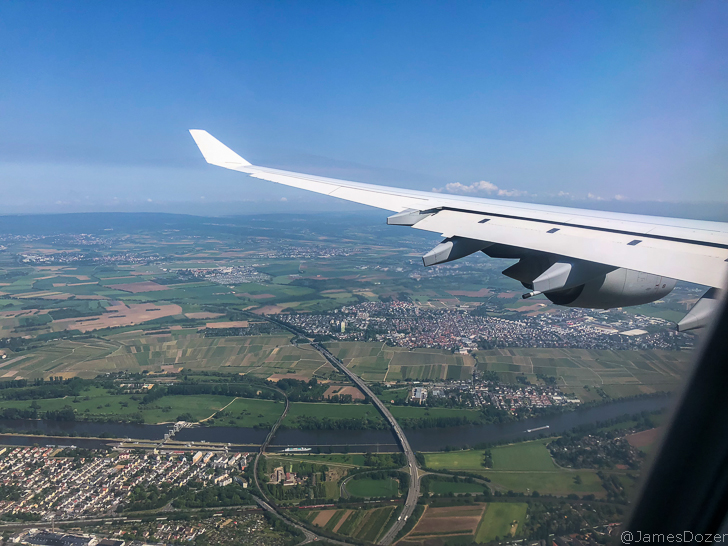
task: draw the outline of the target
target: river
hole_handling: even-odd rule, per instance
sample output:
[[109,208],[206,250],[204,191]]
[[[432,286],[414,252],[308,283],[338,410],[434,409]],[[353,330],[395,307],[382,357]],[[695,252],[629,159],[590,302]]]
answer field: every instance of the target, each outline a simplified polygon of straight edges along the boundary
[[[594,407],[582,408],[560,414],[501,424],[405,430],[411,446],[418,451],[434,451],[443,449],[447,446],[456,447],[481,443],[497,443],[538,437],[543,434],[561,433],[577,426],[606,420],[628,414],[660,410],[670,406],[673,400],[667,396],[619,401]],[[138,425],[109,423],[67,422],[20,420],[0,420],[0,428],[13,434],[0,434],[0,444],[10,445],[57,444],[92,448],[118,443],[118,439],[161,440],[169,427],[165,425]],[[269,448],[273,451],[287,447],[310,447],[315,450],[342,452],[381,451],[394,451],[399,449],[390,430],[314,430],[280,429]],[[242,445],[260,445],[268,431],[249,428],[219,427],[196,427],[180,430],[174,440],[181,442],[215,442]],[[110,435],[116,439],[98,440],[82,437],[86,436],[99,437],[103,434]],[[75,433],[74,437],[54,437]],[[542,429],[528,434],[527,429]],[[32,431],[39,435],[27,434]]]

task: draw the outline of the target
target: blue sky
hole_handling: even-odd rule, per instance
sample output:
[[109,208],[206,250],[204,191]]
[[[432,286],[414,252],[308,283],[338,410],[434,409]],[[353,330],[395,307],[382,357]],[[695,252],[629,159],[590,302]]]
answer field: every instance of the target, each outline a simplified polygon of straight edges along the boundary
[[187,132],[188,128],[204,128],[254,163],[368,182],[569,204],[591,201],[598,207],[618,201],[728,202],[728,3],[722,1],[580,2],[317,2],[2,2],[0,6],[0,213],[102,210],[159,210],[214,213],[346,207],[342,203],[261,182],[205,165]]

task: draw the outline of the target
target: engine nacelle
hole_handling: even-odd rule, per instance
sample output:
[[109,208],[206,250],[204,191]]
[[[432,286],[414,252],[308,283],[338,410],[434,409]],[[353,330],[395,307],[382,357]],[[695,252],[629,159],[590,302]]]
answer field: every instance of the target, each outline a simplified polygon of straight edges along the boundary
[[572,288],[543,293],[549,300],[558,305],[577,307],[605,309],[638,305],[655,301],[670,293],[676,284],[676,280],[669,278],[628,269],[620,268],[599,276],[581,285]]

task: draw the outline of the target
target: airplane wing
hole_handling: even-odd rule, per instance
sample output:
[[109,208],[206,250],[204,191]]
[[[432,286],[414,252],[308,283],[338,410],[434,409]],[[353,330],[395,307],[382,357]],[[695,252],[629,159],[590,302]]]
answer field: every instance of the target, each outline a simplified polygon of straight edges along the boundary
[[[621,268],[722,289],[728,278],[728,224],[723,223],[636,215],[468,197],[374,185],[285,171],[252,165],[205,131],[191,130],[191,134],[208,163],[248,174],[253,177],[395,212],[388,220],[389,224],[404,225],[441,234],[451,242],[450,247],[439,250],[456,258],[495,245],[505,248],[524,249],[533,252],[616,268]],[[439,259],[436,254],[429,263],[440,263],[450,259]],[[453,255],[453,244],[460,246],[459,256]]]

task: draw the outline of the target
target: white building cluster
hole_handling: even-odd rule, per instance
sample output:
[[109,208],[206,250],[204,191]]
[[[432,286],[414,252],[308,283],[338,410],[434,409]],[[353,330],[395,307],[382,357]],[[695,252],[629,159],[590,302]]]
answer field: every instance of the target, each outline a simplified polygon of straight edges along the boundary
[[155,454],[137,454],[126,452],[111,456],[82,459],[58,456],[60,449],[49,447],[0,448],[0,485],[14,491],[15,495],[0,500],[0,512],[13,514],[24,513],[36,514],[47,520],[52,517],[58,520],[73,519],[84,516],[111,513],[120,505],[125,503],[131,491],[138,486],[170,484],[176,486],[184,486],[193,481],[223,486],[232,483],[232,477],[226,472],[221,473],[215,469],[224,468],[230,470],[244,468],[247,463],[247,454],[222,455],[209,452],[203,455],[201,451],[192,457],[182,452]]

